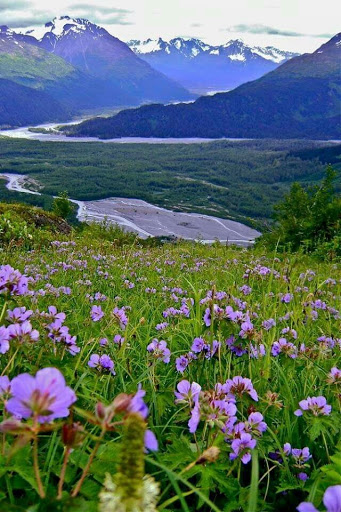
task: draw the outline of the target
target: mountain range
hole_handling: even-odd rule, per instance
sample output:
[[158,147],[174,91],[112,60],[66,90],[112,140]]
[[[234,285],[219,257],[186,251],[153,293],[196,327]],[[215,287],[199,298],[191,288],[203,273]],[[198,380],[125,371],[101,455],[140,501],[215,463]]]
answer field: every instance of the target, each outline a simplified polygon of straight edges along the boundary
[[[58,102],[57,110],[66,112],[68,117],[87,109],[136,105],[151,102],[168,102],[193,99],[194,96],[183,87],[161,73],[155,70],[147,63],[141,59],[124,43],[110,34],[104,29],[84,19],[73,19],[67,16],[54,19],[39,30],[32,30],[25,33],[17,33],[5,26],[0,26],[0,78],[44,92],[51,100],[51,104]],[[16,97],[7,94],[6,101],[12,103],[15,109]],[[0,112],[5,110],[4,98],[0,98]],[[49,108],[42,99],[42,109],[48,112]],[[25,123],[16,116],[14,124]],[[6,124],[4,119],[0,116],[0,126]],[[9,91],[15,91],[12,86]]]
[[213,46],[205,43],[201,40],[194,38],[184,38],[179,37],[166,41],[162,39],[132,40],[127,43],[134,52],[154,68],[172,78],[190,90],[202,94],[214,91],[224,91],[232,89],[248,81],[255,80],[284,62],[300,54],[287,52],[272,47],[249,46],[239,39],[230,41],[223,45]]
[[198,98],[194,103],[164,106],[160,105],[151,105],[119,112],[116,116],[107,118],[97,118],[80,124],[68,131],[74,135],[84,135],[104,138],[123,137],[195,137],[218,138],[222,137],[243,138],[290,138],[341,139],[340,109],[341,93],[340,72],[341,32],[311,54],[306,54],[293,58],[259,79],[242,85],[232,91]]

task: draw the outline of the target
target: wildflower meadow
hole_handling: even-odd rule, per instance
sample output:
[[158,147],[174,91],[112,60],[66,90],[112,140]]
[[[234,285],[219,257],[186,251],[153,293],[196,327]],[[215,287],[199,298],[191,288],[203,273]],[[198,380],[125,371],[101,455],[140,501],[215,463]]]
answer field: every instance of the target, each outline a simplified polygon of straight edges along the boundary
[[152,247],[132,243],[121,246],[98,237],[71,235],[30,250],[9,247],[0,252],[0,398],[1,402],[0,511],[25,511],[176,512],[213,511],[217,512],[316,511],[341,512],[340,390],[341,386],[341,271],[339,263],[318,261],[306,255],[265,253],[260,249],[233,248],[218,244],[208,246],[183,242]]

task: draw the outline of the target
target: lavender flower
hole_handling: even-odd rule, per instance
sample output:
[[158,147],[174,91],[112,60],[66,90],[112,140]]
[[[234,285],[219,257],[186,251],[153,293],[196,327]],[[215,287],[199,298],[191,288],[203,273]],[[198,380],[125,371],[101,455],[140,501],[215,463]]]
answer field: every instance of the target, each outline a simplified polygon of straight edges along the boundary
[[[324,494],[323,501],[326,508],[326,512],[341,512],[341,485],[336,485],[328,487]],[[302,502],[297,508],[298,512],[318,512],[318,511],[311,502]]]
[[4,354],[8,351],[10,347],[9,342],[9,334],[8,329],[4,326],[0,326],[0,354]]
[[191,384],[188,380],[183,380],[178,383],[177,388],[178,391],[175,391],[176,400],[175,401],[176,404],[187,404],[191,406],[198,403],[199,397],[201,390],[201,386],[195,382]]
[[236,376],[232,379],[228,379],[224,385],[224,392],[228,394],[229,392],[233,395],[241,395],[245,393],[249,394],[253,400],[258,401],[258,397],[257,393],[253,387],[252,383],[250,379],[239,376]]
[[247,422],[245,422],[245,431],[249,433],[258,436],[262,436],[263,432],[267,430],[267,424],[262,420],[264,419],[262,414],[258,412],[254,412],[249,415]]
[[257,443],[256,440],[252,439],[251,435],[247,433],[242,433],[239,439],[238,438],[232,441],[231,446],[233,453],[230,454],[230,459],[233,460],[237,458],[241,453],[242,455],[241,460],[243,464],[247,464],[251,459],[251,455],[250,450],[254,449]]
[[12,310],[8,310],[7,313],[7,320],[12,323],[21,323],[27,320],[32,316],[33,312],[34,311],[28,310],[26,310],[26,307],[17,307]]
[[307,397],[307,399],[300,401],[299,404],[300,408],[293,413],[297,416],[302,416],[304,411],[310,411],[314,416],[325,415],[329,415],[331,411],[332,407],[326,403],[326,398],[322,396],[316,397]]
[[187,367],[189,363],[189,361],[187,357],[185,356],[181,356],[177,358],[176,359],[176,370],[181,373],[183,373]]
[[110,357],[111,356],[109,356],[105,354],[101,356],[97,354],[92,354],[90,357],[88,364],[89,367],[96,368],[100,371],[103,370],[108,370],[112,375],[116,375],[114,368],[114,363]]
[[126,315],[124,306],[123,308],[121,308],[115,307],[112,313],[114,317],[119,323],[121,329],[123,330],[126,328],[128,321],[127,315]]
[[[133,412],[137,413],[141,415],[143,419],[147,418],[149,410],[143,399],[146,393],[139,384],[138,390],[131,400],[128,406],[128,412]],[[154,451],[158,451],[158,443],[154,433],[150,429],[146,429],[144,441],[146,450]]]
[[165,340],[158,341],[157,339],[153,339],[151,343],[147,346],[147,351],[153,354],[155,358],[160,359],[165,363],[169,363],[170,361],[170,357],[171,353],[169,349],[167,348],[167,344]]
[[67,417],[69,414],[69,408],[76,400],[76,396],[73,390],[69,387],[65,385],[64,377],[58,369],[49,367],[38,371],[35,377],[25,373],[14,378],[11,382],[11,392],[12,398],[9,399],[6,406],[8,412],[17,417],[27,419],[33,416],[39,423],[43,423],[50,422],[57,418]]
[[26,295],[28,292],[28,278],[20,273],[20,272],[9,265],[2,265],[0,268],[0,294],[4,294],[7,293],[11,295]]
[[94,305],[91,309],[91,318],[93,322],[97,322],[103,318],[104,314],[104,313],[102,310],[101,306]]
[[30,322],[31,321],[26,320],[21,324],[18,323],[9,325],[7,329],[10,341],[11,340],[19,341],[19,343],[30,342],[36,342],[39,338],[39,333],[35,328],[34,330]]
[[297,349],[293,343],[289,342],[284,338],[280,338],[279,340],[273,343],[271,350],[271,354],[276,357],[277,356],[281,353],[284,353],[293,359],[297,357]]
[[301,466],[305,463],[312,457],[309,451],[309,447],[306,447],[302,449],[292,449],[291,456],[295,459],[295,463],[299,466]]

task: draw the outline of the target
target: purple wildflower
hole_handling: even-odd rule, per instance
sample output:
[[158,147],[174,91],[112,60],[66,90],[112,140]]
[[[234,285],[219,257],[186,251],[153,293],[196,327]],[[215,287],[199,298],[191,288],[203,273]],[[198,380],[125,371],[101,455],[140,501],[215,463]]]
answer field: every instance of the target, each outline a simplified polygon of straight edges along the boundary
[[[341,485],[336,485],[328,487],[324,494],[323,501],[326,508],[326,512],[341,512]],[[318,512],[318,511],[311,502],[302,502],[297,508],[298,512]]]
[[189,421],[188,422],[189,432],[191,433],[195,433],[197,429],[198,425],[200,421],[200,408],[198,403],[197,403],[191,412],[191,417]]
[[274,319],[273,318],[269,318],[271,319],[265,320],[263,321],[262,325],[264,328],[264,329],[268,331],[269,330],[273,327],[276,326],[276,323]]
[[205,340],[203,338],[199,337],[194,339],[192,345],[191,350],[196,353],[200,353],[203,349],[205,344]]
[[97,354],[92,354],[90,357],[88,364],[89,367],[96,368],[101,371],[102,370],[108,370],[112,375],[116,375],[114,368],[114,363],[110,357],[111,356],[109,356],[105,354],[101,356]]
[[0,268],[0,294],[4,294],[7,293],[11,295],[26,295],[28,292],[28,278],[20,273],[20,272],[9,265],[2,265]]
[[267,430],[267,424],[262,420],[264,419],[262,414],[258,412],[254,412],[249,415],[247,422],[245,422],[245,431],[249,433],[254,435],[261,436],[263,432]]
[[30,310],[26,310],[26,307],[17,307],[12,310],[8,310],[7,313],[7,320],[12,323],[21,323],[29,319],[33,313],[34,312]]
[[235,459],[242,453],[241,461],[246,465],[251,459],[251,455],[250,450],[254,449],[257,443],[256,440],[252,439],[251,435],[247,433],[242,433],[239,439],[232,440],[231,447],[233,451],[230,455],[230,459],[233,460]]
[[300,466],[301,466],[305,463],[312,457],[309,451],[309,447],[306,447],[302,449],[292,449],[292,453],[291,454],[294,459],[295,459],[295,463]]
[[0,354],[4,354],[8,351],[10,347],[9,342],[9,334],[8,329],[4,326],[0,326]]
[[165,340],[158,341],[157,339],[153,339],[151,343],[147,346],[147,351],[153,354],[155,358],[160,359],[165,363],[169,363],[170,361],[170,357],[171,353],[169,349],[167,348],[167,344]]
[[121,329],[123,330],[126,328],[128,321],[127,315],[126,315],[124,306],[121,308],[115,307],[112,313],[114,317],[119,323]]
[[91,309],[91,318],[93,322],[96,322],[102,319],[104,315],[104,313],[102,310],[101,306],[94,305]]
[[300,408],[293,413],[297,416],[302,416],[304,411],[311,411],[314,416],[325,415],[329,415],[331,411],[332,407],[326,403],[326,398],[322,396],[316,397],[307,397],[307,399],[299,401]]
[[289,342],[284,338],[279,338],[279,340],[273,343],[271,350],[271,354],[276,357],[277,356],[281,353],[284,353],[293,359],[297,357],[297,349],[295,345],[293,343]]
[[254,388],[250,379],[239,376],[236,376],[232,379],[228,379],[224,385],[224,389],[225,393],[230,393],[233,395],[241,395],[245,393],[249,394],[253,400],[258,401],[258,396],[256,391]]
[[50,422],[57,418],[63,418],[69,416],[69,408],[76,400],[76,396],[73,390],[65,384],[65,379],[59,370],[55,368],[45,368],[38,371],[35,377],[25,373],[14,378],[11,382],[11,390],[12,398],[9,399],[6,406],[8,412],[17,417],[26,419],[33,416],[39,423]]
[[189,363],[189,361],[187,357],[183,355],[177,358],[176,359],[176,370],[181,373],[183,373],[187,367]]
[[175,391],[176,400],[175,401],[176,404],[188,404],[191,406],[198,403],[199,397],[201,390],[201,386],[195,382],[191,384],[188,380],[183,380],[178,383],[177,388],[178,391]]
[[32,328],[31,322],[27,320],[20,324],[18,323],[9,325],[7,329],[8,334],[11,341],[12,340],[19,341],[20,343],[29,342],[36,342],[39,338],[39,332],[35,329]]

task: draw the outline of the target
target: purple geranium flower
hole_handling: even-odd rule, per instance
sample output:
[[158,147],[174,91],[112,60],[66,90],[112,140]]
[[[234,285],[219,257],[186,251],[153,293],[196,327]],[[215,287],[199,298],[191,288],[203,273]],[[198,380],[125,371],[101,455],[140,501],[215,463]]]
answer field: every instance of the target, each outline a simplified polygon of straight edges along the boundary
[[7,320],[12,323],[21,323],[29,319],[33,312],[32,310],[26,310],[26,307],[17,307],[12,310],[8,310],[7,313]]
[[33,417],[40,423],[50,422],[57,418],[63,418],[69,416],[69,408],[76,400],[76,396],[74,392],[70,387],[66,386],[64,377],[58,369],[49,367],[38,371],[35,377],[25,373],[14,378],[11,382],[11,392],[12,398],[9,399],[6,406],[8,412],[15,416],[26,419]]
[[190,433],[195,433],[197,429],[198,425],[200,421],[200,408],[198,403],[197,403],[191,412],[191,417],[189,421],[188,420],[188,425]]
[[205,344],[205,340],[203,338],[199,337],[198,337],[194,339],[191,348],[191,350],[196,353],[200,353],[203,349]]
[[126,328],[128,321],[127,315],[126,315],[124,306],[121,308],[115,307],[112,313],[115,319],[119,322],[121,330],[122,329],[123,330]]
[[167,345],[166,341],[162,340],[160,341],[156,339],[153,339],[151,343],[147,346],[147,351],[153,354],[155,358],[160,359],[165,363],[169,363],[170,361],[171,352],[170,351],[167,347]]
[[[139,384],[138,390],[131,400],[126,411],[140,414],[143,419],[147,418],[149,410],[143,399],[146,393],[141,387]],[[144,441],[146,450],[157,451],[158,449],[158,442],[155,435],[151,430],[147,429],[145,433]]]
[[183,373],[187,367],[189,363],[189,361],[187,357],[185,356],[181,356],[177,358],[176,359],[176,370],[179,372]]
[[231,447],[233,451],[230,455],[230,459],[233,460],[235,459],[242,453],[241,461],[246,465],[251,459],[251,455],[250,450],[254,449],[257,443],[256,440],[252,439],[251,435],[247,433],[241,433],[240,438],[233,440],[231,444]]
[[230,393],[233,395],[241,395],[245,393],[249,394],[253,400],[258,401],[258,396],[256,391],[253,387],[252,383],[250,379],[239,376],[236,376],[232,379],[228,379],[223,387],[226,394]]
[[7,398],[10,394],[11,384],[9,379],[8,376],[0,376],[0,399],[3,400]]
[[[323,501],[326,508],[326,512],[341,512],[341,485],[336,485],[328,487],[324,494]],[[303,502],[296,508],[300,512],[318,512],[318,511],[311,502]]]
[[101,356],[97,354],[92,354],[90,357],[88,364],[89,367],[97,368],[99,370],[108,370],[112,375],[116,375],[114,368],[114,363],[110,357],[111,356],[109,356],[105,354]]
[[10,347],[9,342],[9,334],[8,329],[4,326],[0,326],[0,354],[4,354],[8,351]]
[[104,315],[104,313],[102,310],[101,306],[94,305],[91,309],[91,318],[93,322],[96,322],[102,319]]
[[299,403],[300,408],[293,413],[297,416],[302,416],[304,411],[311,411],[314,416],[325,415],[329,415],[331,411],[332,407],[326,403],[326,398],[322,396],[316,397],[309,397],[305,400],[301,400]]
[[176,404],[188,404],[190,405],[198,403],[199,397],[201,390],[201,386],[195,382],[191,383],[187,380],[183,380],[178,383],[177,388],[178,391],[175,391],[176,400],[175,401]]

